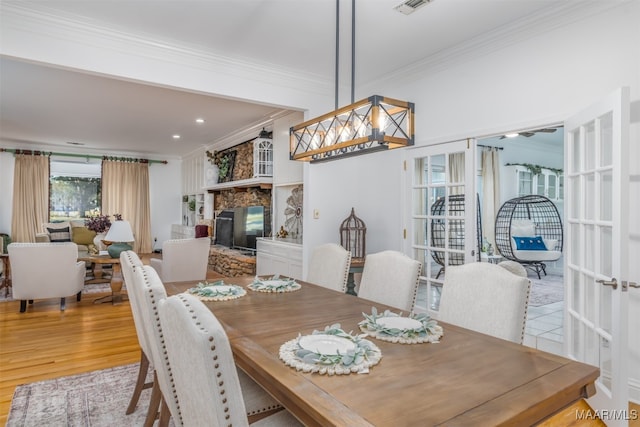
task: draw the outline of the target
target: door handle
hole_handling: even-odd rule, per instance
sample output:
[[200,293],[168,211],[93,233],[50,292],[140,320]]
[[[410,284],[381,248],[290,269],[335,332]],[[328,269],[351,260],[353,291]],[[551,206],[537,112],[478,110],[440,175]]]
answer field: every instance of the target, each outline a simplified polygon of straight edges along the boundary
[[622,283],[622,290],[623,292],[627,292],[628,291],[628,287],[639,288],[640,288],[640,285],[634,282],[630,282],[624,281]]
[[617,285],[617,280],[614,278],[610,279],[612,280],[605,280],[599,279],[601,280],[596,280],[596,282],[601,284],[605,286],[611,286],[614,290],[617,289],[618,283]]

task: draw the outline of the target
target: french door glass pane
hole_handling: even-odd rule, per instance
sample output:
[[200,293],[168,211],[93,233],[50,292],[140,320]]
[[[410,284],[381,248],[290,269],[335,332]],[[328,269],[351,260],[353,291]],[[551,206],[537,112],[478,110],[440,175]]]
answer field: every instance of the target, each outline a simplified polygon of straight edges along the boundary
[[586,146],[585,149],[585,167],[587,171],[594,170],[596,165],[595,157],[596,149],[596,138],[595,127],[592,121],[589,124],[585,126],[585,137],[586,137],[584,142]]
[[603,172],[601,182],[601,189],[600,196],[601,194],[600,211],[600,219],[606,221],[612,221],[613,198],[612,200],[613,188],[613,179],[611,171]]
[[582,170],[580,162],[581,157],[581,152],[580,129],[575,130],[571,131],[570,136],[570,148],[573,155],[569,159],[569,169],[566,173],[576,173]]
[[613,139],[612,128],[613,122],[612,113],[610,112],[602,117],[600,121],[600,140],[601,138],[600,147],[600,166],[602,167],[611,166],[613,159]]

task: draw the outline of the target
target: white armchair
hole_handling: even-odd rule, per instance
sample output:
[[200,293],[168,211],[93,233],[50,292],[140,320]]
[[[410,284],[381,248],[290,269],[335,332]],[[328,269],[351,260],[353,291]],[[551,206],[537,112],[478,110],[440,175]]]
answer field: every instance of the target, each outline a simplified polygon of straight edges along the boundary
[[13,298],[21,300],[19,312],[25,312],[27,299],[31,302],[36,299],[60,298],[60,309],[65,310],[65,297],[76,294],[79,302],[81,297],[81,292],[84,286],[85,268],[85,262],[77,262],[78,252],[77,245],[71,242],[66,243],[12,243],[7,246],[11,265]]
[[207,272],[210,247],[210,240],[207,236],[203,238],[177,239],[165,241],[162,246],[162,259],[152,258],[149,263],[157,272],[163,282],[191,281],[192,280],[205,280]]

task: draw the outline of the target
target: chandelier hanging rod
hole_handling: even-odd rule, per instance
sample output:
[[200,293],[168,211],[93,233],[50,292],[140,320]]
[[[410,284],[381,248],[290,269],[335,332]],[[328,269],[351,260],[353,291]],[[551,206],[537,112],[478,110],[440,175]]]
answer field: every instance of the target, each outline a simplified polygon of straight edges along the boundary
[[339,41],[339,0],[336,0],[336,65],[335,110],[290,128],[290,159],[314,162],[333,160],[343,157],[367,153],[374,151],[393,149],[414,144],[414,103],[407,102],[375,95],[354,103],[355,73],[355,0],[352,0],[351,104],[338,109]]

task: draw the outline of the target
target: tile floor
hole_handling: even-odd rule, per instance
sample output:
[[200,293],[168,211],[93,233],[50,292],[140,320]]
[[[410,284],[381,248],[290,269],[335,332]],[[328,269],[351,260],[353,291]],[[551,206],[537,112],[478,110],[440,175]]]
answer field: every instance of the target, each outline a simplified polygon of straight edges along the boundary
[[564,305],[563,300],[546,305],[536,307],[530,306],[528,308],[527,321],[525,329],[525,336],[523,344],[528,346],[559,355],[563,354],[563,307]]

